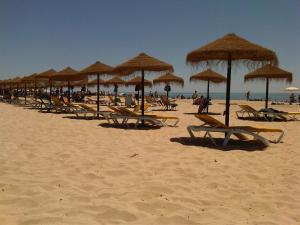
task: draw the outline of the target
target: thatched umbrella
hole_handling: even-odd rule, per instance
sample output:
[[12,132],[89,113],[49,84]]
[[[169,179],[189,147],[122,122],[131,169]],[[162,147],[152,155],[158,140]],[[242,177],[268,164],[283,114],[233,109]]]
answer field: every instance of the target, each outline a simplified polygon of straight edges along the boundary
[[123,80],[117,76],[114,77],[104,82],[105,87],[106,86],[111,86],[112,84],[115,88],[115,98],[117,97],[118,87],[120,85],[126,85],[126,81]]
[[[95,79],[90,81],[86,84],[88,85],[86,86],[93,87],[98,85],[98,79]],[[104,85],[105,83],[105,81],[99,78],[99,85]]]
[[53,77],[57,72],[57,71],[53,69],[49,69],[49,70],[42,72],[36,75],[35,78],[36,80],[40,80],[47,79],[49,83],[50,93],[50,101],[51,103],[51,98],[52,92],[53,80],[52,82]]
[[266,110],[268,108],[269,88],[269,81],[274,80],[285,80],[288,82],[292,82],[293,77],[291,73],[281,69],[275,66],[273,66],[269,64],[266,65],[252,72],[247,74],[244,79],[245,81],[256,80],[266,80],[266,91],[265,106]]
[[173,72],[173,68],[172,65],[166,63],[150,56],[144,53],[142,53],[137,56],[115,67],[113,71],[114,73],[125,76],[134,73],[138,71],[141,71],[142,77],[141,83],[142,89],[142,103],[141,105],[142,115],[144,115],[144,81],[145,71],[154,72],[159,72],[166,71]]
[[38,74],[35,73],[33,74],[28,76],[22,77],[24,78],[18,79],[20,80],[16,82],[23,84],[24,84],[24,90],[25,106],[27,103],[27,89],[30,83],[32,83],[34,81],[34,77]]
[[300,89],[296,87],[288,87],[284,89],[286,90],[284,91],[289,91],[294,92],[292,91],[297,91]]
[[57,81],[67,81],[68,83],[68,100],[70,103],[70,93],[71,81],[78,81],[86,79],[84,78],[86,77],[77,73],[79,72],[75,70],[70,67],[66,67],[66,68],[60,71],[55,73],[52,77],[52,80]]
[[[93,64],[80,71],[79,74],[86,75],[97,75],[97,112],[99,112],[100,108],[100,83],[101,85],[100,75],[109,74],[110,72],[113,68],[110,66],[99,61],[98,61]],[[99,117],[99,114],[97,114],[97,117]]]
[[[169,72],[153,80],[153,83],[156,84],[163,84],[168,85],[172,84],[179,85],[183,87],[184,83],[184,80],[180,77],[173,74]],[[169,98],[169,91],[171,90],[167,90],[167,98]]]
[[[191,76],[190,79],[190,81],[207,81],[207,99],[209,102],[210,97],[209,94],[210,82],[217,83],[227,82],[226,81],[226,77],[210,69],[208,69],[206,70]],[[208,112],[208,105],[207,107],[207,114]]]
[[[137,101],[138,99],[138,105],[139,103],[139,90],[141,89],[142,77],[138,76],[136,77],[135,77],[132,79],[128,81],[126,81],[126,85],[128,86],[133,85],[138,86],[138,90],[137,97],[138,95]],[[147,86],[151,87],[152,86],[152,82],[148,80],[144,79],[144,86]]]
[[277,64],[278,60],[276,55],[273,51],[250,42],[249,41],[234,34],[228,34],[223,37],[204,46],[196,50],[189,53],[186,58],[187,62],[193,65],[206,65],[212,62],[227,62],[227,74],[226,97],[226,108],[225,123],[228,127],[229,123],[230,97],[231,73],[231,67],[233,61],[238,61],[244,63],[249,66],[255,66],[255,65],[268,63]]

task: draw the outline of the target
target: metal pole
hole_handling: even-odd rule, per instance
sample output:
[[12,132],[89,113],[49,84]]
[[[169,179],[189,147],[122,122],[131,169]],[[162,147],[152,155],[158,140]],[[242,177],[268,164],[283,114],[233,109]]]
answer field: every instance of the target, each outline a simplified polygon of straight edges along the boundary
[[209,88],[210,82],[208,79],[207,84],[207,99],[208,103],[206,111],[207,111],[208,114],[209,108]]
[[69,103],[71,103],[70,98],[70,81],[68,81],[68,99]]
[[99,94],[101,93],[99,93],[100,89],[99,91],[100,87],[99,89],[100,83],[100,76],[101,75],[97,74],[97,109],[98,115],[97,113],[97,118],[99,118],[100,103],[100,98]]
[[226,100],[225,123],[226,126],[229,126],[229,122],[230,106],[230,94],[231,78],[231,66],[232,62],[231,55],[229,55],[227,69],[227,77],[226,94]]
[[266,78],[266,93],[265,106],[266,110],[268,107],[268,102],[269,88],[269,78]]
[[50,86],[49,90],[50,88],[50,96],[49,94],[50,98],[50,103],[52,103],[52,79],[49,79]]
[[25,81],[25,95],[24,93],[25,101],[25,106],[27,102],[26,96],[27,98],[27,86]]
[[[142,70],[142,78],[141,82],[142,88],[141,86],[142,90],[141,103],[142,116],[144,116],[144,70]],[[144,125],[144,120],[142,120],[142,125]]]

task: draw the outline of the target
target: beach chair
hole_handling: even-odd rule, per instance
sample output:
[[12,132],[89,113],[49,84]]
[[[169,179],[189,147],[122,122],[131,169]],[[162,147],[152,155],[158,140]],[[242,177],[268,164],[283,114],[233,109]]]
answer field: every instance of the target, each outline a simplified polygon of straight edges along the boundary
[[279,143],[282,139],[284,135],[284,131],[282,129],[274,128],[259,127],[247,126],[231,126],[229,127],[224,124],[218,120],[208,115],[204,114],[198,114],[194,116],[205,123],[199,126],[188,126],[187,129],[191,137],[195,138],[194,132],[201,132],[201,131],[205,132],[204,137],[209,137],[213,144],[217,146],[215,141],[211,134],[214,132],[225,133],[226,135],[223,142],[222,146],[226,146],[232,134],[233,135],[240,140],[244,141],[249,140],[247,136],[251,136],[255,139],[260,141],[267,146],[269,145],[269,141],[258,133],[279,133],[279,136],[275,139],[274,143]]
[[163,109],[164,110],[176,110],[176,108],[178,105],[179,104],[175,103],[175,100],[169,100],[167,96],[161,96],[161,101]]
[[87,114],[89,113],[92,114],[93,119],[95,119],[97,115],[101,115],[103,117],[110,123],[111,116],[110,118],[110,116],[111,112],[107,111],[99,111],[99,112],[93,108],[85,104],[81,103],[80,103],[77,105],[83,109],[81,110],[77,110],[73,112],[75,113],[78,118],[80,114],[84,114],[84,117],[87,118]]
[[242,109],[236,112],[237,117],[240,118],[245,118],[245,114],[248,115],[248,118],[257,119],[264,119],[268,121],[273,121],[274,119],[285,120],[283,121],[290,120],[296,121],[299,120],[296,116],[300,116],[300,112],[282,112],[272,111],[269,109],[268,109],[264,111],[258,111],[252,107],[248,105],[237,105]]
[[[135,112],[128,109],[119,107],[118,109],[120,110],[126,115],[134,117],[140,117],[140,120],[143,120],[152,122],[157,124],[161,124],[163,126],[168,127],[166,126],[172,127],[176,127],[179,122],[180,121],[178,117],[170,116],[166,116],[151,114],[147,114],[143,116]],[[170,120],[172,120],[175,122],[172,124],[170,124],[166,122]]]
[[40,111],[44,111],[45,110],[49,112],[55,107],[53,105],[48,99],[44,98],[39,98],[40,102],[41,100],[40,108],[39,106]]
[[64,102],[59,99],[58,97],[52,96],[51,98],[53,106],[53,108],[51,108],[57,112],[69,112],[71,111],[69,105],[68,107],[65,103],[64,105]]

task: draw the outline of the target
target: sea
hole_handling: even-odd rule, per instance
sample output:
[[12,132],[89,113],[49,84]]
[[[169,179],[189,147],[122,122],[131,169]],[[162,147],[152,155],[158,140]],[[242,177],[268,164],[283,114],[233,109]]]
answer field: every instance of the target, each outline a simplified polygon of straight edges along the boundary
[[[289,96],[292,94],[290,93],[269,93],[269,100],[272,101],[289,101]],[[191,98],[191,97],[193,93],[191,92],[170,92],[169,95],[171,98],[175,98],[182,95],[186,98]],[[233,100],[246,100],[246,94],[244,93],[239,93],[233,92],[232,94],[231,92],[230,98]],[[250,100],[261,100],[261,101],[265,100],[265,93],[250,93]],[[210,98],[213,99],[223,100],[226,98],[226,94],[225,93],[221,93],[213,92],[211,93],[210,94]],[[206,97],[206,93],[198,93],[198,97],[202,95]],[[298,94],[295,94],[295,97],[297,101],[298,99]],[[165,95],[167,93],[157,93],[160,95],[164,94]]]

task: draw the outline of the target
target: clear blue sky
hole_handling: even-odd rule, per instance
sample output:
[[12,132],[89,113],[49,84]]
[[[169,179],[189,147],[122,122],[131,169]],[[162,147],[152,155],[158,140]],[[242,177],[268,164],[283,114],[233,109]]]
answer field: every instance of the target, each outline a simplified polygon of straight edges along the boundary
[[[190,84],[188,78],[194,71],[185,62],[186,54],[195,49],[228,33],[233,32],[245,38],[275,51],[279,58],[281,68],[293,72],[295,81],[292,85],[300,87],[300,0],[209,0],[205,1],[195,0],[128,0],[124,1],[79,0],[66,1],[58,0],[0,0],[0,79],[5,79],[10,77],[28,75],[34,72],[41,72],[49,68],[60,70],[66,66],[70,66],[76,69],[81,69],[98,60],[114,66],[136,55],[141,51],[163,60],[173,65],[175,69],[175,73],[185,78],[185,90],[197,90],[201,92],[205,90],[205,84]],[[233,70],[232,92],[245,92],[245,90],[264,92],[265,86],[262,82],[258,82],[246,84],[243,83],[243,73],[248,72],[240,69]],[[272,92],[282,91],[287,85],[273,82],[270,88]],[[219,92],[225,92],[225,85],[212,87],[212,91]],[[225,74],[224,69],[217,70]]]

